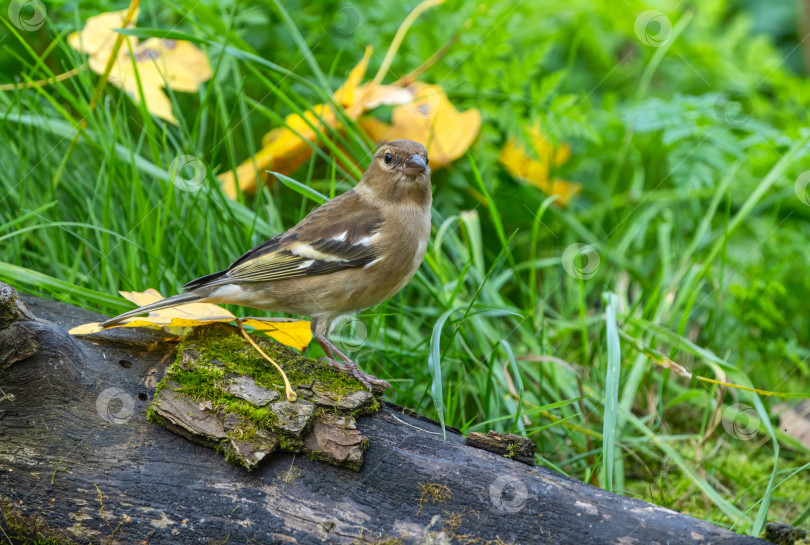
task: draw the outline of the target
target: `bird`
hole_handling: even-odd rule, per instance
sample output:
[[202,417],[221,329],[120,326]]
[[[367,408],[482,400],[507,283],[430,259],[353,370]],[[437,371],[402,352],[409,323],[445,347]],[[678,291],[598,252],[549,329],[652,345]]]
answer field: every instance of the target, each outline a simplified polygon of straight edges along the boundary
[[184,292],[122,314],[100,324],[102,328],[113,326],[127,319],[147,312],[194,302],[238,305],[302,316],[311,316],[311,332],[332,367],[353,375],[370,390],[393,390],[388,382],[363,372],[355,362],[327,338],[337,320],[385,301],[400,291],[412,278],[423,261],[431,231],[432,188],[428,154],[424,145],[410,140],[395,140],[379,145],[358,185],[314,209],[295,226],[246,252],[226,269],[192,280],[183,286]]

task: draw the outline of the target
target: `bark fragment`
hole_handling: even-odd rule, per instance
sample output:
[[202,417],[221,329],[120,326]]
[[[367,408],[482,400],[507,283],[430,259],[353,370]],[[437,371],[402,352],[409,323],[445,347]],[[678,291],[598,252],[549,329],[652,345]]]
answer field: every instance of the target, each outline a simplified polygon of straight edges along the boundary
[[466,439],[468,445],[510,458],[525,464],[532,466],[534,465],[534,457],[536,445],[528,438],[514,434],[497,432],[492,430],[487,434],[473,432],[469,433]]

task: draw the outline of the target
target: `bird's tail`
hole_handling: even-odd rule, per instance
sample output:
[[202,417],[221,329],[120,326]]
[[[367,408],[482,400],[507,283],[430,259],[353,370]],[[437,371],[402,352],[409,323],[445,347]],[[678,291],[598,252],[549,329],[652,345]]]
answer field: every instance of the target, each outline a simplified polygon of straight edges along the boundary
[[204,296],[198,295],[191,293],[186,293],[169,297],[151,304],[143,306],[110,319],[100,324],[103,328],[115,325],[128,318],[140,315],[146,312],[172,307],[193,302],[204,298]]

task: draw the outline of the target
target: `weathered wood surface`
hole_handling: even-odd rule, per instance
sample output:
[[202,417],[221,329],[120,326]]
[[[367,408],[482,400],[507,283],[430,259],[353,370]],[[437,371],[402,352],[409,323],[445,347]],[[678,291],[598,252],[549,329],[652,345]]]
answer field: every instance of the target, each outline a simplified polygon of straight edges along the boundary
[[24,297],[36,317],[52,322],[26,319],[17,323],[16,339],[29,335],[38,345],[35,354],[0,370],[0,387],[7,396],[0,404],[0,498],[7,497],[16,512],[41,517],[48,527],[79,542],[130,543],[378,543],[379,538],[404,536],[404,543],[492,543],[741,544],[765,543],[645,502],[614,495],[541,467],[529,466],[464,444],[464,438],[450,432],[444,442],[438,426],[388,405],[377,415],[360,418],[357,426],[371,441],[360,473],[285,454],[272,458],[252,472],[230,465],[215,452],[145,420],[144,412],[168,360],[165,343],[155,344],[153,336],[125,330],[105,332],[106,341],[96,344],[71,338],[64,329],[99,319],[97,315],[65,304]]

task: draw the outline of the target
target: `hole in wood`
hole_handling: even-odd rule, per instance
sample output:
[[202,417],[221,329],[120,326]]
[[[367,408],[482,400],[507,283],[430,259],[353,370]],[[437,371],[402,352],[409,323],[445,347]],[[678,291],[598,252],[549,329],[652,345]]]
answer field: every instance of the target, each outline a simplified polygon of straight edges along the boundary
[[133,365],[133,363],[131,361],[123,359],[122,358],[119,362],[119,364],[123,367],[128,369],[132,367]]

